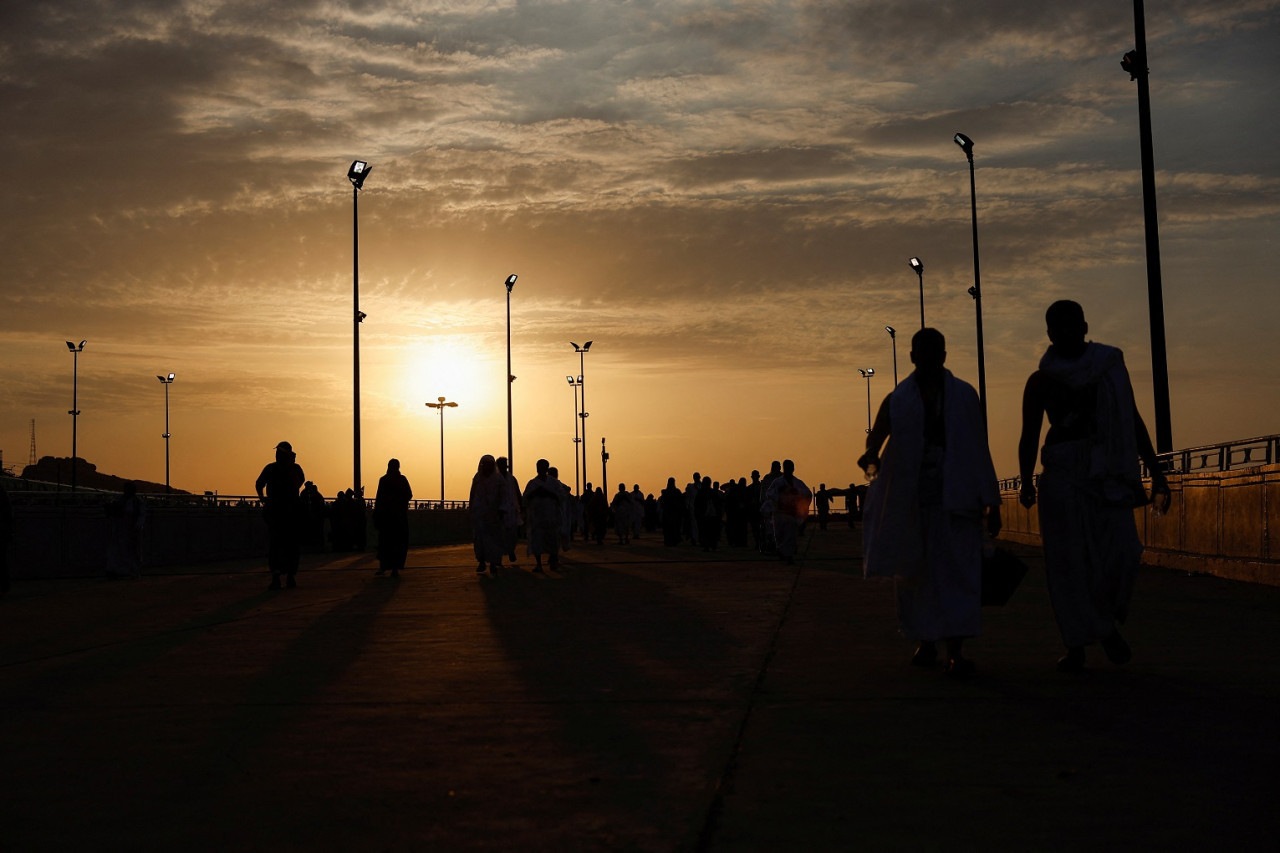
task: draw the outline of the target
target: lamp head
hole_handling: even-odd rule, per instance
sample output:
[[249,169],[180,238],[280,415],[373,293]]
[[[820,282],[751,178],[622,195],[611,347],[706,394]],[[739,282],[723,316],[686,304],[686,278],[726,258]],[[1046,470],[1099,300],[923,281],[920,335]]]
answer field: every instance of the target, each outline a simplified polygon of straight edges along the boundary
[[365,180],[371,171],[371,166],[365,161],[355,160],[351,165],[347,176],[356,190],[361,189]]
[[575,384],[574,377],[569,375],[566,376],[567,383],[571,385],[571,386]]
[[1124,54],[1120,63],[1124,71],[1130,74],[1131,80],[1136,80],[1139,73],[1144,73],[1146,69],[1139,70],[1140,66],[1139,54],[1135,49]]
[[505,282],[505,286],[508,293],[511,292],[517,280],[518,276],[517,274],[511,274],[506,278]]
[[73,342],[69,341],[66,341],[66,345],[70,352],[75,352],[76,348]]
[[589,340],[584,344],[583,350],[584,352],[589,350],[591,348],[593,341]]
[[962,133],[957,132],[952,139],[965,153],[971,163],[973,159],[973,152],[974,144],[972,140]]
[[885,330],[892,338],[896,339],[896,330],[891,326],[885,325]]
[[924,266],[919,257],[912,257],[909,261],[910,266],[919,275],[923,274]]

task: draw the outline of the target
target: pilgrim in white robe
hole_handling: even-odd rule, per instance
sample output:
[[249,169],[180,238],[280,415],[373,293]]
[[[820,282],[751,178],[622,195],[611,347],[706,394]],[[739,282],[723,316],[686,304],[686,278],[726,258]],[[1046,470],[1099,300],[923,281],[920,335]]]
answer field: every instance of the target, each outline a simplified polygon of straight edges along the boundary
[[772,524],[777,553],[785,560],[793,560],[798,550],[798,540],[799,530],[807,518],[813,495],[812,491],[799,477],[783,474],[772,481],[766,491],[765,503],[772,510]]
[[972,387],[945,370],[942,416],[945,446],[925,444],[925,409],[914,371],[890,395],[890,438],[883,454],[879,473],[869,486],[864,508],[864,576],[895,578],[900,622],[905,636],[917,642],[976,636],[980,631],[980,613],[983,509],[999,503],[998,485],[985,436],[978,395]]
[[529,480],[524,491],[525,514],[528,525],[527,553],[532,556],[551,555],[556,556],[560,549],[560,531],[563,515],[561,503],[565,500],[565,492],[560,482],[555,478],[549,475]]
[[1070,360],[1058,357],[1051,346],[1040,363],[1040,370],[1074,390],[1097,386],[1095,421],[1090,437],[1043,445],[1041,455],[1043,468],[1038,484],[1039,518],[1049,593],[1064,642],[1068,647],[1088,645],[1107,637],[1126,619],[1143,547],[1137,533],[1133,508],[1143,494],[1135,428],[1133,391],[1120,349],[1090,342],[1081,358]]

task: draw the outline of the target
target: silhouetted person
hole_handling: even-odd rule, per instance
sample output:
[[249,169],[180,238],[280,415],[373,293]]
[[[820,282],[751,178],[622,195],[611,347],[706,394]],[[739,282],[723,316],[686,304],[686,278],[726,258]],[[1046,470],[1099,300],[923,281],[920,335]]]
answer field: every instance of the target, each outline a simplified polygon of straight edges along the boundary
[[508,558],[513,567],[518,563],[516,551],[520,526],[523,522],[523,504],[520,487],[514,476],[508,469],[508,459],[504,456],[496,459],[497,470],[505,485],[503,492],[501,509],[502,527],[501,543],[502,551]]
[[701,475],[694,471],[691,482],[687,483],[684,492],[686,512],[685,527],[685,534],[691,544],[699,544],[700,540],[696,510],[696,498],[701,485]]
[[618,538],[618,544],[623,545],[630,544],[630,536],[632,527],[633,503],[631,496],[627,491],[624,483],[619,483],[619,487],[610,505],[614,520],[616,534]]
[[281,588],[281,575],[285,576],[288,588],[295,588],[300,552],[299,543],[301,515],[299,492],[305,481],[303,469],[296,463],[296,456],[289,442],[280,442],[275,449],[275,461],[267,464],[258,477],[255,486],[258,497],[263,503],[264,518],[268,527],[269,545],[268,563],[272,578],[269,589],[276,590]]
[[572,507],[574,503],[571,488],[559,480],[558,468],[551,465],[548,469],[548,476],[557,482],[561,493],[560,508],[559,544],[562,551],[572,550]]
[[681,533],[685,516],[685,500],[683,492],[677,487],[674,477],[668,479],[666,488],[662,491],[659,501],[659,508],[664,538],[664,545],[669,546],[679,545],[681,540]]
[[718,547],[721,525],[721,512],[720,493],[709,477],[704,477],[695,496],[694,506],[698,532],[699,543],[704,551],[713,551]]
[[311,549],[323,551],[325,543],[325,518],[327,514],[327,509],[323,496],[312,481],[306,481],[300,497],[304,511],[304,545]]
[[[1151,471],[1153,495],[1161,512],[1169,505],[1169,490],[1144,423],[1137,409],[1121,350],[1085,340],[1088,329],[1080,304],[1065,300],[1053,303],[1045,314],[1051,345],[1024,388],[1019,458],[1022,481],[1020,502],[1028,508],[1040,501],[1039,518],[1050,597],[1068,654],[1057,663],[1060,671],[1077,672],[1085,666],[1085,646],[1100,641],[1111,662],[1127,663],[1132,653],[1116,627],[1126,619],[1142,548],[1132,509],[1147,502],[1137,461],[1141,458]],[[1050,424],[1041,453],[1042,469],[1038,496],[1033,477],[1037,445],[1046,414]]]
[[651,493],[646,496],[644,501],[643,514],[643,526],[646,533],[653,533],[657,531],[659,524],[660,514],[657,498]]
[[776,460],[771,462],[770,471],[761,480],[761,504],[759,509],[762,525],[763,543],[760,549],[762,553],[774,553],[776,549],[775,531],[773,523],[774,507],[769,498],[769,488],[776,479],[782,475],[782,463]]
[[825,483],[820,485],[815,497],[819,530],[826,531],[830,512],[831,494],[827,489]]
[[607,533],[609,509],[609,504],[602,487],[597,486],[591,494],[588,509],[588,515],[593,538],[597,545],[602,545]]
[[563,517],[561,503],[566,497],[559,481],[549,473],[549,461],[540,458],[536,464],[537,475],[526,483],[523,495],[528,525],[528,551],[535,559],[535,572],[542,572],[542,557],[547,554],[551,570],[558,569],[560,530]]
[[633,503],[631,514],[631,525],[630,536],[639,540],[642,529],[644,518],[644,506],[645,500],[644,495],[638,483],[635,483],[630,493],[630,497]]
[[362,492],[358,493],[353,489],[347,489],[348,502],[346,506],[349,514],[349,528],[351,536],[352,548],[357,551],[364,551],[367,547],[367,506]]
[[749,515],[747,504],[747,487],[745,477],[736,481],[730,480],[725,491],[724,500],[725,510],[724,531],[727,544],[732,547],[746,547],[748,543]]
[[764,546],[763,540],[761,506],[763,501],[763,488],[759,471],[754,469],[751,473],[751,482],[747,484],[744,502],[747,515],[747,521],[751,533],[753,546],[757,552],[762,551]]
[[14,518],[11,504],[7,493],[0,484],[0,597],[7,595],[11,588],[9,555],[9,545],[13,538]]
[[334,500],[328,508],[331,544],[333,551],[342,552],[351,550],[353,546],[353,537],[350,530],[351,526],[350,498],[347,492],[339,491],[335,496]]
[[[1000,497],[976,391],[945,369],[945,337],[935,329],[926,328],[914,333],[910,358],[916,369],[884,399],[867,440],[867,450],[857,463],[873,479],[868,491],[863,524],[865,576],[894,577],[903,634],[920,644],[911,663],[930,667],[937,658],[937,641],[946,641],[949,674],[960,678],[971,674],[975,666],[962,655],[963,639],[979,635],[984,510],[991,536],[1000,530]],[[879,451],[887,438],[889,442],[882,462]]]
[[409,533],[408,528],[408,509],[412,496],[410,483],[400,470],[400,461],[392,457],[388,463],[387,473],[380,478],[376,494],[373,515],[374,526],[379,532],[378,556],[380,567],[376,573],[380,575],[389,570],[393,577],[399,577],[399,573],[406,565]]
[[788,459],[783,461],[781,474],[771,482],[766,493],[766,503],[772,507],[772,524],[777,552],[786,564],[792,564],[797,553],[799,531],[806,520],[813,495],[809,487],[794,474],[794,462]]
[[483,574],[490,566],[494,575],[501,565],[503,528],[502,509],[504,498],[505,481],[498,473],[494,456],[486,454],[479,460],[477,473],[473,477],[469,497],[469,511],[472,524],[474,553],[478,563],[476,574]]

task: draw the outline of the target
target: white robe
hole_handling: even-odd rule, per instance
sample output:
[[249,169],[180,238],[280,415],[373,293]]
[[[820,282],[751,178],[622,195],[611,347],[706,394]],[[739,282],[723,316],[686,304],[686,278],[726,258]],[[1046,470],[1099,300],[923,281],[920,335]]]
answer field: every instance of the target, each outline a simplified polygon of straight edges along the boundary
[[980,630],[980,612],[983,509],[999,503],[999,489],[984,433],[979,398],[972,387],[945,370],[943,412],[946,447],[934,461],[941,474],[941,492],[932,496],[921,494],[921,476],[927,451],[924,441],[925,411],[914,371],[890,394],[890,438],[883,455],[880,474],[869,486],[864,509],[864,575],[895,578],[902,631],[911,639],[935,641],[951,637],[976,636]]
[[536,477],[527,482],[524,492],[525,513],[528,524],[528,539],[527,550],[530,555],[537,556],[545,554],[556,555],[560,549],[560,529],[563,516],[561,505],[565,498],[565,491],[558,480],[548,475],[543,479]]
[[765,504],[771,508],[773,530],[778,554],[788,560],[796,555],[798,548],[798,537],[799,529],[806,519],[813,495],[811,489],[801,480],[793,475],[789,481],[785,474],[773,480],[766,491]]
[[1132,509],[1142,489],[1139,473],[1132,388],[1120,349],[1090,342],[1080,359],[1068,360],[1057,357],[1051,346],[1039,369],[1075,390],[1097,384],[1096,419],[1091,438],[1044,445],[1041,456],[1043,467],[1038,487],[1039,517],[1049,592],[1064,643],[1069,646],[1083,646],[1105,638],[1126,618],[1142,550]]

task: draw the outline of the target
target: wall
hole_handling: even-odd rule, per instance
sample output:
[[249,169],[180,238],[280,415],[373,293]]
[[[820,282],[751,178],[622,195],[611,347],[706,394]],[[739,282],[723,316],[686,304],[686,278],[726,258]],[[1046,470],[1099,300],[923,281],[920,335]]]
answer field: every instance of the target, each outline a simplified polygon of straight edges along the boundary
[[[1266,465],[1231,471],[1171,475],[1169,484],[1173,496],[1168,514],[1156,518],[1149,506],[1134,510],[1139,534],[1146,546],[1143,563],[1191,572],[1202,572],[1229,578],[1280,586],[1280,465]],[[1006,538],[1035,545],[1040,543],[1037,511],[1021,507],[1016,492],[1008,491],[1002,494]]]

